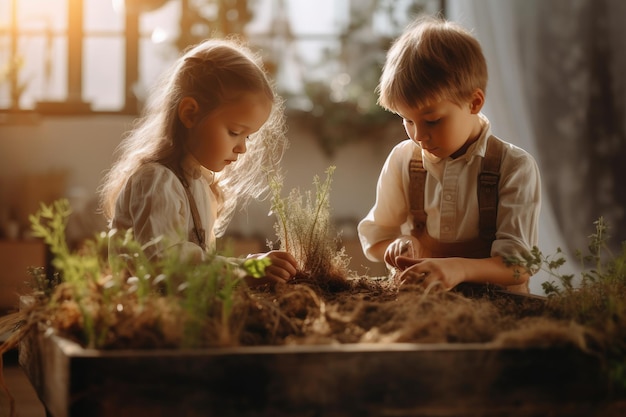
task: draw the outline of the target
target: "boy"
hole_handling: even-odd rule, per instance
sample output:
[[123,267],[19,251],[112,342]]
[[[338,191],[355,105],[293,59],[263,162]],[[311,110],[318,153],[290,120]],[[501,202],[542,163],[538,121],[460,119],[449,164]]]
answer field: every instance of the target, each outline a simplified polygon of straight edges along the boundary
[[393,44],[388,53],[378,87],[379,105],[403,118],[403,123],[409,138],[396,145],[387,158],[378,181],[375,205],[357,227],[364,254],[372,261],[384,261],[390,269],[403,271],[402,280],[422,282],[426,286],[436,281],[448,291],[463,282],[499,285],[518,292],[528,292],[529,271],[505,264],[504,257],[521,257],[537,245],[538,233],[537,226],[540,207],[540,176],[536,162],[527,152],[492,135],[489,120],[480,112],[484,104],[487,80],[487,66],[479,43],[467,30],[452,22],[426,17],[415,22]]

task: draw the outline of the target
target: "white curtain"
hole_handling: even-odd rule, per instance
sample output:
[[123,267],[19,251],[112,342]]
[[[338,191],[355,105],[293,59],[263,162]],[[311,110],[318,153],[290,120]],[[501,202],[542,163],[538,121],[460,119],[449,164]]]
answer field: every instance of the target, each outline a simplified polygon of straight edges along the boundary
[[[489,0],[448,0],[446,4],[446,14],[448,19],[456,22],[471,30],[480,42],[487,60],[489,71],[489,81],[487,89],[487,99],[483,112],[490,120],[495,135],[528,151],[540,163],[540,149],[536,143],[525,95],[524,79],[520,62],[520,47],[518,35],[518,29],[522,23],[515,1]],[[559,272],[578,274],[576,263],[568,253],[565,245],[544,187],[539,227],[539,249],[546,255],[556,254],[558,247],[563,250],[566,263]],[[536,294],[544,294],[541,284],[545,281],[558,281],[542,270],[530,280],[530,292]]]

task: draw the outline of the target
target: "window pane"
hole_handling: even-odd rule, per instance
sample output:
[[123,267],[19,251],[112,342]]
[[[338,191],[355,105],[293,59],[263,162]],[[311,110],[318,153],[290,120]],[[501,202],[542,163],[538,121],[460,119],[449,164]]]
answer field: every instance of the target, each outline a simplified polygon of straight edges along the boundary
[[10,55],[10,38],[7,36],[0,36],[0,74],[2,74],[0,77],[0,108],[8,108],[11,103],[9,89],[9,82],[6,75],[9,70],[10,62],[11,62]]
[[0,0],[0,30],[3,31],[8,29],[10,25],[11,21],[11,0]]
[[155,10],[141,13],[139,22],[141,35],[139,42],[138,83],[132,89],[140,104],[144,103],[151,89],[165,70],[169,68],[180,54],[174,44],[180,32],[179,26],[180,20],[180,1],[169,1]]
[[181,14],[179,1],[170,1],[154,11],[140,13],[140,33],[156,42],[172,41],[178,36],[180,31],[179,27]]
[[319,0],[303,2],[302,0],[287,0],[287,15],[289,19],[292,32],[296,35],[322,34],[326,35],[333,34],[337,34],[341,32],[349,20],[349,2],[346,0],[339,1],[335,0]]
[[113,8],[112,0],[84,0],[84,7],[83,11],[84,15],[84,28],[87,33],[96,31],[105,32],[122,32],[124,29],[124,17],[123,13],[116,13]]
[[272,0],[257,0],[253,5],[253,19],[246,27],[246,33],[251,34],[267,34],[272,33],[280,35],[287,25],[294,36],[305,35],[316,35],[325,36],[334,35],[341,32],[349,20],[350,0],[318,0],[314,1],[284,0],[284,6]]
[[41,55],[41,62],[35,65],[33,71],[41,70],[41,75],[39,85],[35,95],[38,100],[59,101],[63,101],[67,100],[67,79],[68,75],[67,60],[68,51],[67,48],[67,38],[59,36],[53,39],[51,46],[42,39],[40,57]]
[[174,46],[168,43],[160,43],[156,44],[147,39],[140,39],[140,45],[139,68],[139,83],[134,90],[139,100],[144,101],[147,97],[149,90],[154,86],[158,79],[175,61],[179,53]]
[[98,38],[92,37],[85,39],[83,60],[84,64],[83,71],[83,96],[85,101],[90,102],[93,111],[118,111],[123,109],[125,100],[124,87],[124,38]]
[[65,31],[67,28],[67,18],[68,12],[67,0],[17,0],[17,12],[18,28],[20,31],[27,30],[42,30]]
[[[30,36],[20,38],[18,44],[19,79],[19,84],[23,89],[19,102],[21,108],[30,109],[34,108],[37,101],[44,100],[65,100],[67,95],[67,75],[66,56],[67,50],[64,37]],[[7,85],[0,89],[0,107],[6,108],[10,106],[10,99]],[[0,58],[4,57],[3,53]]]

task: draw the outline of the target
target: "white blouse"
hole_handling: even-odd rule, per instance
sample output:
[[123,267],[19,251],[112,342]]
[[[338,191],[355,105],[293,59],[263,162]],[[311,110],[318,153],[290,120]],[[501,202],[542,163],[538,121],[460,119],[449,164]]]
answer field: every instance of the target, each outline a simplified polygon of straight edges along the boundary
[[[123,230],[133,228],[134,237],[141,243],[146,243],[158,237],[164,238],[156,244],[145,249],[149,257],[170,247],[177,247],[183,257],[189,256],[198,260],[204,259],[206,254],[199,245],[193,242],[195,234],[193,220],[187,195],[181,181],[169,168],[157,163],[148,163],[140,168],[128,181],[117,199],[114,216],[110,227]],[[208,251],[214,251],[216,238],[213,229],[217,214],[218,204],[216,196],[210,186],[213,180],[213,173],[192,160],[187,158],[184,167],[201,219],[201,226],[205,231],[205,244]]]
[[[487,139],[491,134],[490,124],[486,117],[480,114],[483,128],[479,139],[469,147],[466,154],[455,159],[450,158],[440,159],[422,150],[423,164],[428,173],[425,188],[425,210],[427,214],[427,230],[432,237],[443,242],[465,241],[479,237],[479,221],[477,187],[477,178],[486,149]],[[492,243],[491,256],[520,256],[538,244],[538,225],[541,197],[540,174],[535,160],[525,150],[505,142],[500,174],[496,240]],[[373,245],[381,241],[409,234],[413,224],[408,198],[409,188],[409,165],[416,143],[409,139],[401,142],[392,149],[383,167],[378,181],[375,205],[358,226],[359,237],[366,256],[373,261],[382,261],[373,256],[370,250]]]

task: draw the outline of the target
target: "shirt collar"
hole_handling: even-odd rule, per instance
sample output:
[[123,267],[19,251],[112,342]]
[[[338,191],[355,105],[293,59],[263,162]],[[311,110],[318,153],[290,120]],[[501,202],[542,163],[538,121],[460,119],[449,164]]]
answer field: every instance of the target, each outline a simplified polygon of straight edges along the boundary
[[490,124],[487,118],[481,113],[479,113],[479,116],[481,124],[481,132],[478,139],[469,147],[465,155],[462,156],[469,162],[473,157],[477,156],[484,157],[486,152],[487,143],[488,139],[491,135],[491,129]]
[[[478,114],[481,124],[481,131],[478,139],[474,143],[470,145],[466,153],[460,158],[465,158],[468,163],[473,157],[477,156],[484,157],[486,151],[487,139],[491,134],[491,128],[489,120],[481,113]],[[433,155],[422,150],[422,159],[433,164],[436,164],[442,161],[442,158]]]
[[183,161],[182,165],[185,175],[192,180],[196,180],[202,177],[206,179],[209,184],[212,184],[215,176],[214,172],[209,170],[201,165],[195,157],[191,153],[187,153]]

